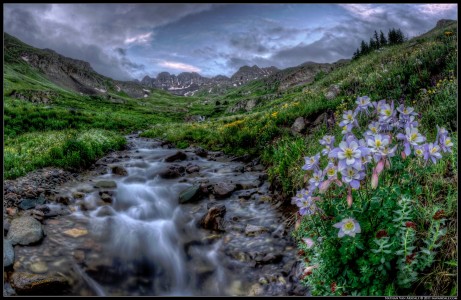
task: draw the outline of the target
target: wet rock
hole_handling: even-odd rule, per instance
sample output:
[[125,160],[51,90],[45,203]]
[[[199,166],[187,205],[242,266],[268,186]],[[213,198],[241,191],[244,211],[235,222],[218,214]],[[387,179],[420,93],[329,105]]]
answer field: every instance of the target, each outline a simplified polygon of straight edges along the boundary
[[93,185],[97,188],[116,188],[117,186],[116,182],[115,181],[107,180],[102,180],[97,182]]
[[48,271],[48,267],[45,262],[41,261],[37,261],[39,262],[32,263],[29,267],[29,268],[33,273],[40,274],[45,273]]
[[238,192],[238,197],[246,199],[252,198],[250,197],[258,191],[255,189],[249,189],[247,190],[243,190]]
[[191,186],[182,191],[179,195],[179,203],[182,204],[199,200],[201,195],[200,190],[200,186],[199,184],[195,184]]
[[259,180],[250,180],[246,181],[242,181],[237,183],[236,185],[238,189],[242,189],[244,190],[257,188],[260,184]]
[[6,236],[9,230],[10,226],[10,220],[5,218],[5,216],[3,222],[4,236]]
[[185,169],[183,166],[175,165],[171,165],[161,170],[158,174],[161,177],[167,179],[176,178],[180,176],[184,173]]
[[259,164],[255,165],[252,169],[254,171],[264,171],[265,169],[265,167],[263,165]]
[[45,217],[45,215],[42,211],[35,209],[28,211],[30,216],[31,216],[37,220],[39,221],[43,221]]
[[77,228],[73,228],[65,231],[63,233],[69,236],[75,238],[79,238],[77,237],[83,236],[88,234],[88,231],[85,229]]
[[176,153],[172,155],[165,158],[165,162],[170,162],[179,161],[177,160],[182,161],[187,159],[187,155],[183,152],[181,151],[177,151]]
[[236,189],[236,185],[231,183],[224,182],[220,182],[213,185],[212,190],[213,195],[217,198],[224,198],[228,196]]
[[42,225],[37,220],[32,217],[28,216],[24,216],[13,220],[11,223],[10,229],[8,232],[7,239],[9,239],[13,245],[19,244],[24,245],[28,245],[37,242],[41,240],[43,236],[43,232]]
[[279,262],[282,260],[283,256],[281,253],[268,253],[264,255],[258,255],[255,259],[255,261],[259,264],[274,264]]
[[36,274],[25,272],[14,272],[11,279],[11,285],[15,290],[18,295],[63,295],[67,294],[70,287],[70,283],[68,279],[61,275],[55,274]]
[[127,170],[123,167],[119,166],[116,166],[112,167],[112,173],[118,175],[123,176],[127,176],[128,174]]
[[14,254],[14,249],[11,242],[7,239],[4,239],[3,242],[3,263],[4,267],[8,267],[12,265],[13,265],[15,255]]
[[285,227],[284,224],[280,224],[277,228],[272,234],[272,237],[275,238],[282,238],[286,233]]
[[35,208],[36,205],[44,204],[45,203],[45,199],[41,197],[40,198],[32,199],[22,199],[22,200],[19,205],[19,208],[26,210],[33,208]]
[[245,229],[245,234],[248,236],[254,236],[259,235],[265,232],[267,232],[267,228],[260,226],[253,225],[249,224],[248,223]]
[[200,167],[196,165],[192,165],[190,166],[189,166],[186,168],[186,172],[190,174],[191,173],[199,172],[200,171]]
[[78,263],[82,263],[84,261],[85,257],[85,252],[82,250],[74,250],[72,254],[75,259]]
[[204,157],[204,158],[207,157],[208,153],[205,149],[199,148],[197,148],[194,152],[197,156]]
[[70,197],[65,195],[58,195],[55,199],[56,202],[61,204],[68,205],[71,203]]
[[103,206],[97,211],[96,216],[100,217],[111,216],[115,215],[116,213],[114,209],[110,206],[105,205],[107,206]]
[[215,204],[210,206],[206,214],[201,218],[199,223],[201,227],[206,229],[218,231],[225,231],[224,218],[224,216],[226,212],[226,206],[223,204]]
[[37,205],[34,210],[38,210],[43,213],[45,217],[53,217],[63,215],[67,215],[71,213],[71,211],[66,207],[62,205],[52,204],[46,204],[42,205]]
[[297,117],[295,121],[291,127],[291,130],[294,132],[298,133],[302,133],[305,131],[306,127],[306,120],[302,117]]
[[78,199],[84,198],[85,194],[81,192],[75,192],[73,193],[72,194],[73,198]]
[[113,200],[110,194],[108,193],[102,193],[100,196],[100,198],[103,202],[108,203],[112,203],[113,201]]
[[[4,194],[4,204],[5,202],[7,207],[12,207],[10,206],[16,205],[17,201],[18,203],[20,198],[17,194],[11,192]],[[6,188],[3,189],[6,190]]]

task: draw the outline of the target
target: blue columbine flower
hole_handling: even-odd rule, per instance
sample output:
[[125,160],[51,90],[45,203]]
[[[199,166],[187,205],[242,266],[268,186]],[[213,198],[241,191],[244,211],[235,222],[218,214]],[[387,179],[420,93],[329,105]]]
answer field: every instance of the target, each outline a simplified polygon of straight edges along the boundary
[[318,165],[319,163],[320,155],[318,152],[317,154],[311,157],[304,157],[305,161],[305,165],[301,168],[304,170],[316,170],[320,167]]
[[410,148],[410,145],[415,146],[425,141],[427,139],[419,133],[417,128],[413,128],[407,127],[405,129],[405,135],[401,133],[397,134],[397,139],[405,141],[404,142],[404,151],[405,155],[409,156],[411,152]]
[[356,220],[352,218],[347,218],[342,220],[342,221],[335,224],[333,226],[340,229],[338,233],[338,237],[341,238],[346,235],[348,235],[354,238],[356,233],[361,233],[361,229],[360,225],[357,220]]

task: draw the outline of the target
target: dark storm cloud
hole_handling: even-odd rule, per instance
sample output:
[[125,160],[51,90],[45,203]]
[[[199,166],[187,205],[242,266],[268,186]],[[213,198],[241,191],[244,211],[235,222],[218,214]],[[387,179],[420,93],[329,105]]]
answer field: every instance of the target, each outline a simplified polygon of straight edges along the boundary
[[[141,69],[141,65],[123,59],[124,51],[120,46],[130,44],[142,44],[150,41],[154,35],[153,31],[156,27],[176,21],[187,15],[210,9],[213,5],[207,4],[158,4],[154,5],[142,4],[63,4],[59,5],[37,4],[4,4],[4,25],[5,31],[27,43],[39,48],[50,48],[63,55],[74,58],[88,61],[94,69],[104,75],[124,80],[133,78],[125,68],[128,66],[133,69]],[[110,49],[119,48],[115,56]]]

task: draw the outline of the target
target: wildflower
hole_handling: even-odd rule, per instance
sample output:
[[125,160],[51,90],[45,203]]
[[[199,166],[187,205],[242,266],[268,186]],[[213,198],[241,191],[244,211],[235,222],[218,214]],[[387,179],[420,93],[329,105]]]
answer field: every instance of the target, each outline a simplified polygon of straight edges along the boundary
[[448,135],[448,131],[443,127],[438,127],[440,126],[436,125],[437,131],[436,139],[435,140],[436,142],[440,140],[439,139],[443,137],[443,136],[447,136]]
[[319,170],[315,172],[314,173],[311,179],[309,180],[310,186],[313,190],[319,187],[322,182],[324,178],[324,175],[322,171],[320,170]]
[[355,138],[352,136],[345,141],[342,141],[339,145],[339,147],[334,149],[330,152],[329,157],[334,157],[339,159],[338,167],[343,168],[347,166],[351,166],[358,170],[362,169],[361,161],[361,157],[369,154],[370,150],[367,148],[359,145]]
[[360,187],[360,182],[365,176],[365,172],[361,171],[349,166],[340,170],[342,175],[342,181],[347,184],[349,184],[352,188],[357,189]]
[[304,170],[314,170],[318,169],[319,159],[320,159],[320,155],[319,153],[311,157],[304,157],[305,161],[305,165],[301,168]]
[[426,148],[425,146],[421,146],[417,145],[419,146],[414,146],[414,154],[418,157],[425,157]]
[[373,122],[367,127],[370,129],[365,132],[365,135],[369,136],[373,136],[379,133],[379,128],[380,126],[378,122]]
[[451,146],[452,148],[453,144],[450,137],[446,136],[442,136],[440,139],[440,147],[443,152],[452,152]]
[[327,174],[328,179],[322,182],[319,187],[319,191],[322,193],[326,191],[332,182],[335,182],[338,186],[342,186],[342,182],[337,179],[337,167],[333,162],[329,162],[327,166],[323,171],[326,176]]
[[296,205],[300,208],[299,212],[301,216],[307,215],[311,215],[315,213],[317,209],[317,208],[314,202],[317,198],[318,197],[306,196],[298,200],[296,203]]
[[367,145],[371,148],[371,152],[376,153],[380,152],[383,148],[389,144],[389,139],[387,136],[387,135],[376,134],[370,138],[367,139]]
[[440,151],[440,147],[439,146],[432,143],[426,144],[426,146],[427,151],[425,153],[425,157],[424,157],[426,161],[427,161],[429,157],[435,165],[436,162],[438,158],[439,159],[442,157],[439,151]]
[[366,113],[368,116],[368,108],[373,106],[370,101],[370,98],[367,96],[357,97],[356,104],[358,105],[355,111],[357,113],[362,111]]
[[297,202],[302,200],[305,196],[309,196],[312,195],[312,192],[308,190],[304,189],[303,189],[299,191],[298,191],[295,196],[295,197],[290,198],[292,199],[291,204],[295,204]]
[[419,143],[424,142],[426,138],[419,133],[417,128],[413,128],[407,127],[405,129],[406,134],[404,135],[401,133],[399,133],[396,138],[404,141],[404,152],[406,156],[410,155],[411,151],[410,149],[410,145],[417,146],[418,144]]
[[416,112],[414,112],[414,108],[410,107],[405,107],[402,103],[397,109],[397,110],[400,114],[400,117],[408,117],[412,115],[416,115]]
[[338,233],[338,237],[340,238],[344,236],[344,235],[348,235],[354,237],[356,233],[360,233],[361,229],[359,223],[355,219],[351,218],[347,218],[342,220],[342,221],[335,224],[333,226],[340,229]]
[[355,118],[357,113],[352,111],[353,110],[348,110],[350,111],[346,111],[343,115],[343,119],[339,124],[339,126],[344,126],[348,125],[352,126],[351,128],[355,127],[353,126],[358,126],[358,123],[356,119]]
[[308,250],[309,249],[313,247],[315,243],[311,238],[304,238],[302,239],[305,243]]
[[326,147],[321,151],[322,155],[326,155],[330,152],[335,140],[335,138],[334,136],[326,135],[318,142],[322,145]]

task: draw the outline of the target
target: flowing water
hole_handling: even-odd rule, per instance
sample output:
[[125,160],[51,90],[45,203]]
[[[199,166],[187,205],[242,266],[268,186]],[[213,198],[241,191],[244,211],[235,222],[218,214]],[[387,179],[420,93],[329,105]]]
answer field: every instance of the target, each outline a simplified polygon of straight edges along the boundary
[[[293,271],[297,265],[294,245],[285,229],[283,217],[267,199],[268,184],[261,179],[263,173],[253,171],[243,172],[244,164],[222,156],[207,159],[196,155],[191,151],[185,151],[188,159],[170,164],[164,159],[176,153],[178,149],[164,149],[158,141],[133,136],[128,137],[130,148],[114,162],[107,165],[108,173],[89,176],[84,180],[65,185],[60,188],[60,194],[70,197],[72,214],[44,220],[44,227],[47,235],[40,245],[16,248],[19,259],[15,266],[15,271],[32,270],[37,273],[61,273],[73,280],[69,295],[125,296],[130,295],[282,295],[293,289]],[[181,191],[198,183],[213,185],[221,182],[237,184],[239,189],[223,199],[213,199],[214,195],[207,195],[203,199],[191,203],[179,204],[178,198]],[[199,220],[207,211],[210,203],[226,205],[225,222],[225,231],[212,231],[199,227]],[[158,174],[173,164],[186,167],[193,165],[199,167],[199,171],[172,179],[164,179]],[[121,166],[129,173],[125,176],[113,174],[110,170],[115,166]]]

